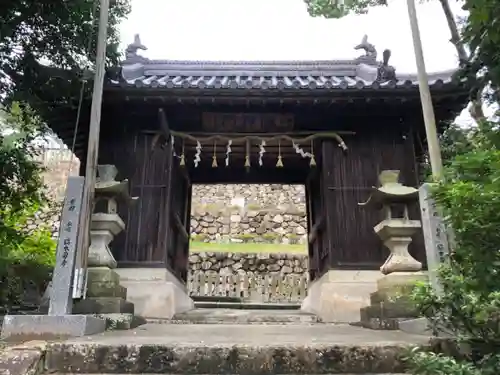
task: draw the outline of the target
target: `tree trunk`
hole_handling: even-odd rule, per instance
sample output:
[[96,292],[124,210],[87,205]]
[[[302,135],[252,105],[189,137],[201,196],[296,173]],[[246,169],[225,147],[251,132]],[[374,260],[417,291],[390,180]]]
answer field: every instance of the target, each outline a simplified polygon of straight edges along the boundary
[[[457,25],[455,21],[454,16],[452,11],[448,0],[439,0],[440,2],[447,21],[451,35],[451,40],[450,40],[455,47],[459,58],[460,66],[464,66],[468,62],[469,58],[464,45],[461,40]],[[485,118],[482,108],[482,93],[483,92],[479,91],[477,97],[471,100],[471,105],[469,108],[469,112],[472,118],[477,122],[484,120]]]
[[439,0],[441,4],[444,13],[448,24],[451,35],[451,40],[450,40],[455,47],[458,55],[459,59],[461,65],[468,61],[468,55],[462,42],[460,36],[456,22],[448,0]]

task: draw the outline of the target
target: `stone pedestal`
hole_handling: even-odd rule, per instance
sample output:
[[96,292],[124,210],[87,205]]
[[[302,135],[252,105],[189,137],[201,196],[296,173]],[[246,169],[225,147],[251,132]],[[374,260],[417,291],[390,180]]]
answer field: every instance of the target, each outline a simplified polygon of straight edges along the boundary
[[373,329],[398,330],[400,322],[418,317],[418,313],[415,309],[409,297],[416,283],[422,281],[427,281],[427,275],[422,272],[397,272],[380,278],[377,282],[377,291],[370,294],[370,306],[362,308],[360,312],[361,318],[361,326]]
[[120,277],[115,271],[105,267],[89,267],[88,271],[87,288],[87,295],[85,299],[78,302],[74,305],[74,309],[75,313],[86,314],[115,314],[119,313],[128,314],[134,314],[134,305],[126,301],[127,295],[127,289],[120,285]]
[[302,311],[315,314],[324,322],[345,323],[359,322],[360,318],[360,309],[370,304],[370,293],[374,292],[377,288],[376,283],[380,275],[380,271],[338,270],[329,270],[323,275],[309,284],[307,295],[301,306]]
[[390,250],[390,254],[387,260],[380,268],[381,272],[386,275],[395,272],[416,272],[422,270],[422,263],[413,258],[409,253],[408,246],[412,241],[412,237],[421,227],[421,223],[417,220],[395,219],[387,219],[382,221],[374,227],[374,231],[381,239],[386,247]]
[[194,305],[193,301],[187,293],[186,286],[167,270],[159,268],[123,268],[115,270],[121,277],[122,286],[126,286],[128,294],[128,300],[134,304],[136,314],[148,320],[166,320],[171,319],[177,314],[183,313],[193,309]]

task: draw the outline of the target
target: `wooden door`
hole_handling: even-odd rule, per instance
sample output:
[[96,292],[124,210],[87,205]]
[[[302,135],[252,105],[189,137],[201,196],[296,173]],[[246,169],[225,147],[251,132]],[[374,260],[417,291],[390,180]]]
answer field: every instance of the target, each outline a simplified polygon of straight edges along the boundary
[[174,154],[171,143],[169,141],[169,162],[167,168],[167,192],[164,205],[166,236],[166,249],[165,266],[178,278],[183,282],[187,281],[190,222],[191,196],[192,187],[185,167],[179,165],[179,160]]

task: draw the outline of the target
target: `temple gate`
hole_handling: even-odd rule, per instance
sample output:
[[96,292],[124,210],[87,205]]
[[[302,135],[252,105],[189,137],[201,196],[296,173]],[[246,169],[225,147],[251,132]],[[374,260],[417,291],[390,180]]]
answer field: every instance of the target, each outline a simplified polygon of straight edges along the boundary
[[[389,253],[372,229],[380,220],[379,213],[359,206],[369,195],[382,170],[399,170],[401,183],[417,188],[421,180],[425,136],[416,77],[409,75],[398,75],[388,61],[380,62],[370,53],[351,60],[271,62],[225,61],[221,62],[150,60],[137,54],[140,42],[128,46],[126,59],[119,68],[109,70],[104,93],[99,154],[99,164],[115,164],[122,177],[130,179],[130,194],[140,198],[134,207],[119,207],[120,215],[127,224],[125,231],[112,242],[113,253],[127,282],[141,288],[141,282],[150,278],[134,279],[139,270],[162,283],[156,290],[161,294],[168,282],[181,289],[187,278],[192,183],[272,183],[305,185],[308,222],[308,246],[311,280],[316,284],[339,282],[335,288],[342,289],[355,279],[344,280],[350,272],[377,272]],[[429,76],[437,120],[452,119],[467,98],[467,90],[448,72]],[[357,313],[368,297],[363,289],[340,301],[347,314]],[[417,260],[425,263],[425,252],[421,235],[416,235],[409,250]],[[88,128],[83,125],[77,137],[77,155],[84,162]],[[69,127],[62,126],[53,128],[68,143],[71,138]],[[419,219],[418,207],[415,203],[410,209],[410,217]]]

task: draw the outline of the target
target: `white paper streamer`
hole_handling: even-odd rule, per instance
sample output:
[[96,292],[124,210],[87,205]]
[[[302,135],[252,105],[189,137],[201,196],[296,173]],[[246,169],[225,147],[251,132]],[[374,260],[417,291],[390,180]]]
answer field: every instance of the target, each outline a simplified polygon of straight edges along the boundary
[[199,141],[195,141],[197,142],[196,149],[196,153],[194,157],[194,164],[195,168],[198,167],[200,160],[201,162],[201,156],[200,158],[201,152],[202,147],[200,142]]
[[228,140],[228,143],[226,149],[226,154],[225,163],[226,167],[229,166],[229,155],[232,151],[231,147],[232,143],[232,140]]
[[297,143],[293,142],[293,148],[294,148],[296,153],[301,155],[304,158],[310,158],[310,160],[313,156],[311,153],[307,152],[304,151]]
[[259,146],[259,158],[258,162],[259,166],[262,166],[263,164],[263,154],[267,151],[265,150],[266,142],[263,140],[262,140],[260,145]]
[[175,146],[175,138],[172,134],[171,137],[171,145],[174,158],[175,157],[177,157],[177,153],[176,155],[174,144]]

